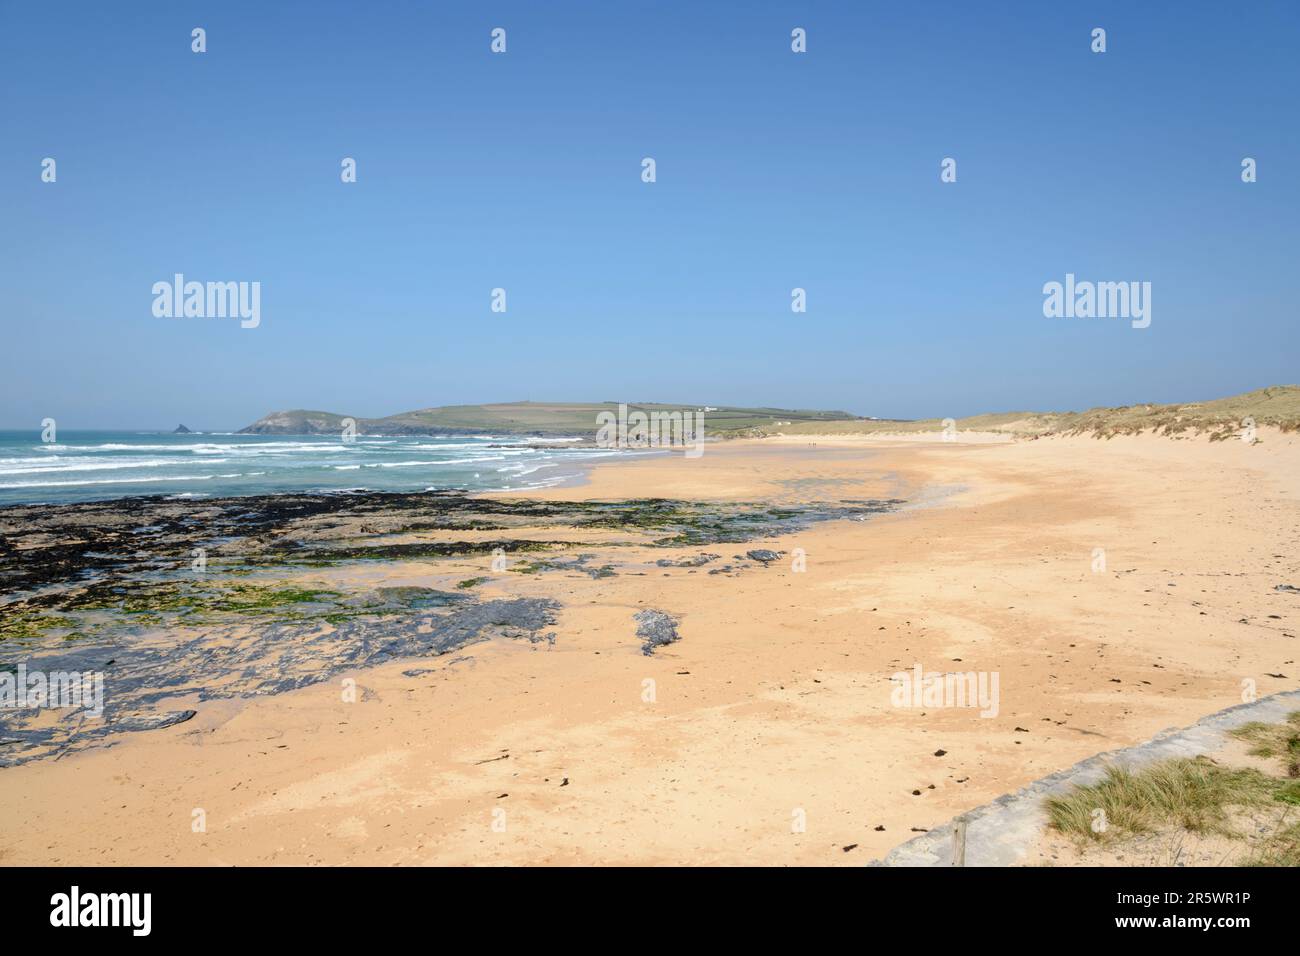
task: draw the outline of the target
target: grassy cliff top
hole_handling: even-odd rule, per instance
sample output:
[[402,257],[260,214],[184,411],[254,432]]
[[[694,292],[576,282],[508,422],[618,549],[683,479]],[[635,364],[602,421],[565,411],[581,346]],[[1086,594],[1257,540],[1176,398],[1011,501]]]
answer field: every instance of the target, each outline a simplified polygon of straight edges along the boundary
[[[379,418],[352,416],[362,434],[457,434],[478,433],[499,435],[594,436],[599,425],[598,416],[601,412],[619,413],[617,402],[587,403],[526,402],[432,407]],[[647,403],[627,403],[628,411],[692,413],[703,410],[706,432],[720,434],[760,428],[777,427],[777,423],[817,423],[851,421],[854,417],[847,412]],[[240,431],[247,433],[276,434],[306,434],[338,432],[346,415],[306,410],[289,410],[270,414]]]

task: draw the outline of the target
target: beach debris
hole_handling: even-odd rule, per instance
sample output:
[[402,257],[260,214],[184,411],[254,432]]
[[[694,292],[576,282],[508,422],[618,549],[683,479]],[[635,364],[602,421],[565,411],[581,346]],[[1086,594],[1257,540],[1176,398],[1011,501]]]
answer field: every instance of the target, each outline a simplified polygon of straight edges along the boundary
[[845,846],[841,848],[843,852],[847,853],[851,851],[856,848],[860,844],[854,843]]
[[1279,584],[1275,586],[1274,590],[1279,592],[1300,593],[1300,587],[1289,584]]
[[678,641],[680,637],[677,631],[677,621],[671,616],[659,610],[648,609],[636,612],[634,619],[638,625],[636,635],[643,639],[642,651],[644,655],[651,656],[656,648]]
[[937,757],[941,757],[947,755],[947,751],[943,749],[939,749],[934,752],[933,756]]

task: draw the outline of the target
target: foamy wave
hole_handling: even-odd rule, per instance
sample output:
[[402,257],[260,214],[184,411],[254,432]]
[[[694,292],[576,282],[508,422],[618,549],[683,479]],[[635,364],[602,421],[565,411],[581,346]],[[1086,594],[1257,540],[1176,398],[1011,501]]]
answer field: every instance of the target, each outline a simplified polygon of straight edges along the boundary
[[[568,480],[585,462],[663,452],[595,448],[572,436],[370,436],[347,442],[331,436],[278,436],[272,439],[212,434],[173,437],[164,432],[140,433],[140,439],[129,433],[65,436],[64,444],[33,443],[32,435],[4,441],[0,463],[0,504],[38,500],[77,500],[125,494],[161,493],[174,495],[167,485],[210,483],[206,492],[185,492],[192,496],[237,495],[260,489],[273,492],[338,492],[336,485],[350,478],[370,477],[371,490],[402,490],[468,487],[504,490],[547,487]],[[244,471],[215,471],[212,466],[229,463]]]
[[[278,452],[285,450],[347,450],[353,446],[340,441],[330,442],[232,442],[228,443],[212,442],[177,444],[163,444],[107,443],[75,446],[71,449],[80,452],[121,451],[164,451],[180,453],[185,452],[200,454],[258,453],[267,450]],[[68,450],[68,445],[44,445],[35,447]]]
[[531,467],[521,464],[506,466],[496,469],[497,473],[506,472],[511,472],[520,476],[530,474],[542,469],[547,468],[556,467],[556,463],[543,463]]
[[452,466],[504,460],[504,456],[500,455],[493,455],[491,456],[485,456],[461,458],[450,459],[443,463],[451,467]]
[[424,466],[444,466],[450,463],[448,460],[437,460],[433,461],[390,462],[376,463],[367,466],[369,467],[392,468]]
[[430,443],[424,442],[406,445],[402,446],[404,450],[440,451],[450,450],[479,449],[485,448],[485,443],[480,441],[462,442]]
[[[85,471],[119,470],[124,471],[141,468],[170,467],[185,464],[174,459],[144,459],[140,460],[124,458],[108,461],[101,461],[72,458],[53,464],[46,463],[41,466],[5,468],[0,468],[0,475],[10,475],[48,473],[71,473]],[[226,463],[229,459],[208,459],[202,464]]]
[[0,484],[0,489],[66,487],[139,483],[148,483],[174,481],[209,480],[219,476],[209,475],[197,476],[153,476],[141,478],[106,479],[75,481],[7,483]]

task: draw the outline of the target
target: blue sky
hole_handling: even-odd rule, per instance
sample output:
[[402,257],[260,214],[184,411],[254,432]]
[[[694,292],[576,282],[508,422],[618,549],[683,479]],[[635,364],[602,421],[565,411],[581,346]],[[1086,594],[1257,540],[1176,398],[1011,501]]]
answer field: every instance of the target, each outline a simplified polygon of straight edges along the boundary
[[[17,4],[0,5],[0,334],[5,345],[0,427],[34,427],[51,415],[65,428],[240,427],[272,409],[304,407],[375,416],[429,405],[510,400],[651,400],[830,408],[896,418],[1209,398],[1299,379],[1296,306],[1300,3],[1204,3],[516,2]],[[230,320],[154,318],[151,286],[179,271],[189,279],[261,282],[262,323],[252,330]],[[1152,322],[1044,318],[1042,285],[1070,273],[1083,279],[1152,282]],[[508,53],[490,54],[489,31],[507,29]],[[340,183],[342,157],[358,160],[358,183]],[[791,53],[790,30],[808,29],[808,53]],[[790,312],[790,289],[807,289],[808,313]],[[1258,160],[1259,182],[1241,183],[1242,157]],[[942,158],[958,160],[958,182],[939,182]],[[208,53],[191,53],[190,30],[207,29]],[[508,312],[489,311],[492,288],[507,289]],[[1107,53],[1090,52],[1090,30],[1107,29]],[[41,183],[41,159],[57,159],[58,182]],[[658,182],[640,181],[644,156],[656,158]]]

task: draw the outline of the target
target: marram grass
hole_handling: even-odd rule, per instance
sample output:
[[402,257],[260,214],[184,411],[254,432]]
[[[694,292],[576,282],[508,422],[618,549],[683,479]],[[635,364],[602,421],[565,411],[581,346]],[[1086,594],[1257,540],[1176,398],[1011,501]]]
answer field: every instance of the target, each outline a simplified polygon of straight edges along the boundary
[[[1050,826],[1060,832],[1100,842],[1177,826],[1194,833],[1233,835],[1228,823],[1228,808],[1271,804],[1282,782],[1253,769],[1224,768],[1205,757],[1168,759],[1134,772],[1118,767],[1108,767],[1105,778],[1097,784],[1077,787],[1067,794],[1046,800]],[[1104,827],[1094,828],[1094,821],[1104,820]]]
[[1283,724],[1271,724],[1259,722],[1248,723],[1232,731],[1232,735],[1252,745],[1249,754],[1269,758],[1279,758],[1283,761],[1286,774],[1291,778],[1300,778],[1300,711],[1290,712]]

